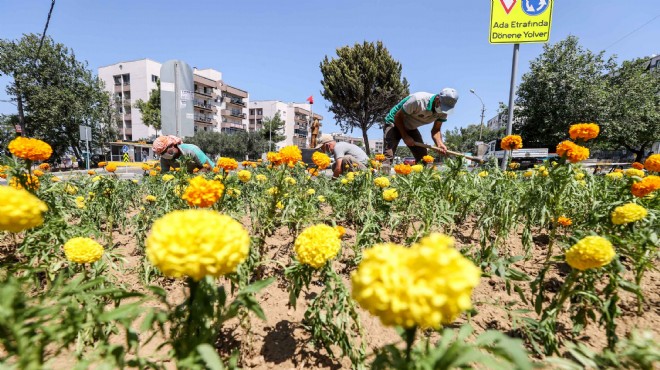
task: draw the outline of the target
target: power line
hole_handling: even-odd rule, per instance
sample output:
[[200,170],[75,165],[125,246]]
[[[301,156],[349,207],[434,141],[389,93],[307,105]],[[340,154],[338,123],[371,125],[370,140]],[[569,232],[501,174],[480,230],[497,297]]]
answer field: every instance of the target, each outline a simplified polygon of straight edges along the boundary
[[43,45],[43,42],[48,28],[52,13],[55,4],[55,0],[52,0],[46,23],[42,34],[41,37],[35,60],[39,58],[40,51]]
[[656,19],[660,17],[660,13],[650,20],[640,26],[634,30],[625,35],[608,46],[603,50],[605,50],[609,49],[612,46],[623,40],[652,22]]

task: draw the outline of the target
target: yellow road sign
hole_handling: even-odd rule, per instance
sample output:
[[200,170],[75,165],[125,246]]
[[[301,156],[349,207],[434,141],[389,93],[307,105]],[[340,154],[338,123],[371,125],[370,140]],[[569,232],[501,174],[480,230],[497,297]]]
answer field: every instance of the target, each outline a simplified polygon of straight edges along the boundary
[[128,153],[124,153],[123,157],[123,161],[125,162],[129,162],[130,160]]
[[543,43],[548,41],[550,33],[552,13],[552,9],[554,0],[491,0],[491,13],[489,43],[496,44],[535,43]]

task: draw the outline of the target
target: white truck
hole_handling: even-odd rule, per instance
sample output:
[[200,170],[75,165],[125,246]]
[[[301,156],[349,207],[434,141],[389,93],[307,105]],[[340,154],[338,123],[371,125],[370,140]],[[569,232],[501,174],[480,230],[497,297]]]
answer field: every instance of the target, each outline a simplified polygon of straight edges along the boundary
[[[548,148],[522,148],[524,149],[512,150],[512,159],[510,161],[520,163],[520,169],[526,169],[532,167],[536,164],[540,164],[545,160],[550,158]],[[483,157],[485,161],[489,161],[496,157],[500,165],[505,155],[505,150],[502,150],[500,146],[501,140],[488,142],[488,147]]]

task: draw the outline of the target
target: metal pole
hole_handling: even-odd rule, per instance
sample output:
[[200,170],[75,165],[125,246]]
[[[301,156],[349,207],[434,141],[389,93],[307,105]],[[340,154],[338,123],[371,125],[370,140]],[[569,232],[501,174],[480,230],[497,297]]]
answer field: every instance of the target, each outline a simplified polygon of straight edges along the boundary
[[88,171],[90,168],[90,157],[89,140],[89,136],[91,128],[89,131],[86,127],[85,130],[86,143],[87,157],[87,165],[86,167]]
[[[180,66],[176,62],[174,65],[175,84],[174,89],[175,87],[175,118],[176,136],[180,138],[180,106],[179,108],[180,100],[180,92],[179,94],[180,85],[178,73],[178,67]],[[193,94],[194,97],[194,91]]]
[[482,101],[481,123],[480,126],[479,141],[483,140],[482,139],[483,122],[485,113],[485,106]]
[[[512,125],[514,114],[514,106],[515,84],[515,80],[517,71],[518,57],[520,44],[515,43],[513,48],[512,69],[510,85],[510,92],[509,97],[507,131],[507,135],[512,135]],[[501,167],[502,170],[506,170],[507,164],[509,157],[509,151],[505,151]]]
[[310,129],[313,122],[313,103],[310,103],[310,110],[311,114],[310,118],[308,122],[308,126],[307,128],[308,134],[306,138],[306,146],[307,144],[307,140],[309,137],[309,132],[308,130]]

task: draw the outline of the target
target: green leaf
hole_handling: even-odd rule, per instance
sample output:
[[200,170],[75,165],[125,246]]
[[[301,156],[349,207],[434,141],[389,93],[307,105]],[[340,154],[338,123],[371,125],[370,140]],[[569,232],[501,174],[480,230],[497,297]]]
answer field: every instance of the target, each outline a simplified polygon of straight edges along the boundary
[[196,349],[199,354],[209,370],[224,370],[225,367],[221,359],[215,349],[210,344],[205,343],[197,346]]

